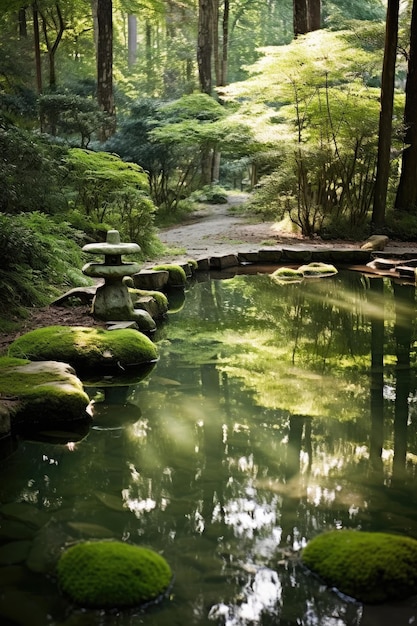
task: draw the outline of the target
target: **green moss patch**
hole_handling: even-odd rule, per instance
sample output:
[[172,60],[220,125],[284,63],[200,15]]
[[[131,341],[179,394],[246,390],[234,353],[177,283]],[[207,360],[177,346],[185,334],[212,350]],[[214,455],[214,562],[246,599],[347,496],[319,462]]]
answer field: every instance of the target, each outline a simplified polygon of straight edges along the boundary
[[63,326],[51,326],[32,331],[20,337],[9,346],[9,356],[28,359],[33,361],[53,360],[71,364],[77,372],[89,372],[116,371],[124,372],[127,368],[151,362],[157,360],[157,350],[155,344],[143,334],[133,329],[124,329],[108,331],[100,328],[74,327]]
[[340,531],[331,531],[318,536],[310,541],[302,553],[302,562],[330,586],[335,587],[343,593],[363,602],[372,604],[403,599],[417,592],[417,541],[411,538],[383,533],[377,533],[344,530]]
[[169,287],[182,287],[186,285],[187,279],[186,274],[184,270],[181,266],[174,264],[165,264],[161,265],[158,265],[152,268],[153,270],[158,271],[168,271],[169,275],[167,285]]
[[119,608],[136,606],[158,599],[169,587],[172,577],[170,566],[162,556],[149,549],[116,541],[94,541],[81,543],[71,547],[62,554],[57,567],[58,581],[61,588],[76,604],[90,608]]

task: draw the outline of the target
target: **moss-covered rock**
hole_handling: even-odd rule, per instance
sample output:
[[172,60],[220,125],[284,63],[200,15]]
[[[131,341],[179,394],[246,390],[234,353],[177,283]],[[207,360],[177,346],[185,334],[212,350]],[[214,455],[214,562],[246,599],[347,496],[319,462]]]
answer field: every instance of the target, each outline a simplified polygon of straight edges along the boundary
[[162,265],[158,265],[152,268],[155,271],[168,271],[168,278],[167,287],[184,287],[187,281],[187,277],[184,270],[181,266],[174,264],[164,264]]
[[303,274],[299,270],[291,268],[285,267],[280,267],[271,274],[271,278],[274,282],[278,284],[287,283],[300,283],[303,279]]
[[168,299],[166,295],[160,291],[152,290],[146,290],[130,288],[129,292],[135,307],[144,309],[151,315],[153,319],[158,319],[163,317],[168,312]]
[[172,573],[169,565],[163,557],[149,549],[116,541],[87,541],[71,547],[62,554],[57,565],[58,582],[62,590],[77,604],[89,608],[119,608],[135,606],[155,600],[165,592],[169,586],[172,578]]
[[334,265],[326,263],[320,262],[313,262],[308,264],[300,266],[297,270],[305,277],[322,277],[335,275],[339,272]]
[[346,530],[323,533],[310,541],[302,553],[302,562],[330,586],[335,587],[343,593],[365,603],[378,603],[405,598],[417,592],[417,541],[412,538],[384,533],[376,533]]
[[77,378],[73,369],[65,363],[48,360],[36,363],[16,358],[1,357],[0,362],[0,401],[9,411],[12,426],[22,423],[29,427],[39,424],[53,424],[86,418],[86,408],[89,403],[89,397],[84,391],[81,381]]
[[157,350],[155,344],[142,333],[132,329],[124,329],[108,331],[101,328],[73,327],[65,326],[51,326],[34,330],[16,339],[9,347],[9,356],[28,359],[33,361],[54,360],[70,364],[78,373],[95,371],[95,373],[125,371],[128,367],[138,366],[157,360]]

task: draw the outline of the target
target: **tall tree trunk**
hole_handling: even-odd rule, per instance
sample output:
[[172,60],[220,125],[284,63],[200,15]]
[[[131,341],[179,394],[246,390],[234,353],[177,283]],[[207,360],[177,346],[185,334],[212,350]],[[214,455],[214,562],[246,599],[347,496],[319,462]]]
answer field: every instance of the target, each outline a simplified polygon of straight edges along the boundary
[[222,39],[223,37],[222,45],[221,68],[221,72],[220,81],[219,85],[227,85],[228,77],[228,57],[229,35],[229,24],[230,4],[229,0],[224,0],[224,4],[222,26]]
[[26,11],[26,7],[23,7],[19,9],[18,14],[18,18],[19,38],[23,39],[27,38],[27,28]]
[[131,67],[134,65],[137,59],[137,19],[136,15],[129,14],[128,17],[128,66]]
[[145,51],[146,67],[146,71],[147,83],[148,91],[152,91],[151,82],[152,84],[152,27],[150,22],[146,20],[145,31]]
[[98,0],[91,0],[91,8],[93,27],[93,32],[94,44],[96,56],[96,61],[97,63],[98,47],[98,20],[97,16],[98,8]]
[[211,27],[213,35],[213,58],[214,70],[215,82],[216,86],[220,85],[220,65],[219,42],[219,0],[212,0],[212,23]]
[[410,46],[408,62],[408,69],[405,93],[404,123],[406,130],[404,140],[406,146],[402,155],[402,163],[400,179],[395,202],[395,208],[407,211],[415,211],[417,206],[417,187],[416,183],[417,175],[417,0],[414,0],[412,8],[410,38]]
[[57,34],[53,44],[50,42],[48,30],[48,21],[46,13],[40,13],[42,22],[42,28],[45,42],[48,53],[49,65],[49,87],[54,91],[56,87],[56,78],[55,55],[65,29],[65,25],[63,19],[59,4],[57,2],[55,5],[57,20],[53,17],[50,21],[55,25]]
[[106,113],[108,117],[108,123],[103,124],[100,135],[100,139],[104,141],[114,133],[116,123],[113,90],[113,43],[112,20],[112,0],[98,0],[97,8],[98,36],[97,63],[97,98],[100,109]]
[[293,25],[294,37],[297,38],[297,36],[304,34],[308,32],[308,21],[307,0],[293,0]]
[[212,0],[199,0],[198,31],[197,60],[199,73],[200,91],[211,96],[212,90],[212,49],[213,39],[212,26],[213,22],[212,17],[213,9]]
[[375,182],[374,201],[372,217],[372,222],[375,229],[381,228],[385,222],[386,199],[389,179],[392,126],[395,73],[398,31],[399,0],[388,0],[386,23],[385,44],[381,84],[381,101],[379,125],[379,134],[376,178]]
[[308,18],[308,30],[309,32],[321,29],[321,0],[307,0]]
[[35,63],[37,90],[40,95],[42,92],[42,75],[41,60],[40,47],[39,26],[39,22],[37,6],[35,1],[32,6],[33,18],[34,40]]

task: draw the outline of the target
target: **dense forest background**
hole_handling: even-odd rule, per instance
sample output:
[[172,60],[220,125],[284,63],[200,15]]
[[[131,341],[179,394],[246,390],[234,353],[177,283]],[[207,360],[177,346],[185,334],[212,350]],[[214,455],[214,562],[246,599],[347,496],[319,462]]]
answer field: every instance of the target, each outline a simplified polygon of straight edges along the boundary
[[39,0],[23,6],[21,0],[2,0],[0,14],[0,318],[22,307],[42,304],[52,288],[83,284],[81,247],[86,241],[104,239],[108,228],[119,229],[122,239],[138,242],[144,258],[154,258],[163,250],[156,234],[159,225],[180,221],[197,200],[222,202],[230,189],[251,190],[251,200],[246,209],[265,219],[289,219],[307,236],[359,238],[377,231],[408,240],[417,238],[417,133],[416,16],[413,1],[343,0],[164,0]]

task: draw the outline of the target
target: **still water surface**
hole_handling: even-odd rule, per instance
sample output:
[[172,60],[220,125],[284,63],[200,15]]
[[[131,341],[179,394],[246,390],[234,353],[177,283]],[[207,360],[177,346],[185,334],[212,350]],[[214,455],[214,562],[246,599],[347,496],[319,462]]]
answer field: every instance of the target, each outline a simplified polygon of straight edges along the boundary
[[[62,442],[21,440],[13,454],[1,461],[0,514],[0,616],[4,625],[122,626],[237,626],[266,625],[289,626],[402,626],[417,622],[417,603],[412,599],[400,605],[365,607],[326,588],[300,565],[299,552],[309,539],[326,529],[350,528],[401,533],[417,538],[417,433],[415,355],[415,287],[343,271],[334,277],[289,285],[274,285],[268,275],[238,276],[229,280],[211,280],[190,286],[181,309],[181,295],[156,336],[161,360],[145,380],[125,388],[87,387],[92,400],[93,423],[78,442],[70,433]],[[176,575],[169,597],[149,610],[109,614],[75,609],[60,596],[54,578],[46,574],[66,541],[110,537],[152,547],[166,557]],[[13,507],[15,502],[26,503],[30,512],[26,521]]]

